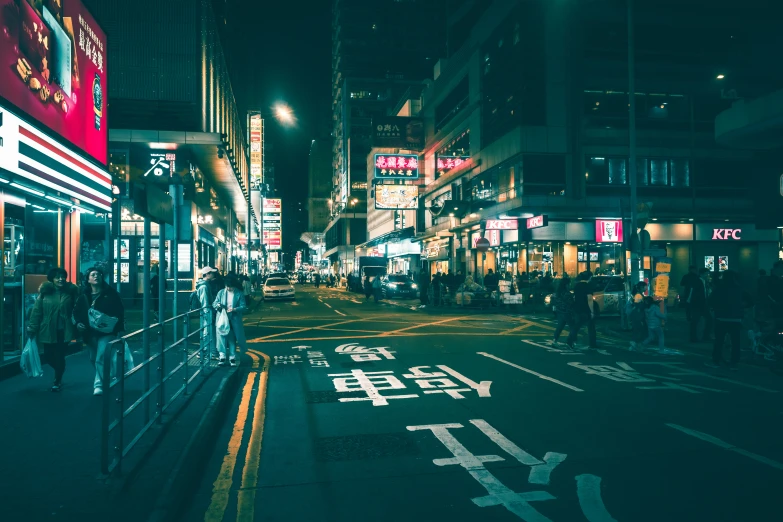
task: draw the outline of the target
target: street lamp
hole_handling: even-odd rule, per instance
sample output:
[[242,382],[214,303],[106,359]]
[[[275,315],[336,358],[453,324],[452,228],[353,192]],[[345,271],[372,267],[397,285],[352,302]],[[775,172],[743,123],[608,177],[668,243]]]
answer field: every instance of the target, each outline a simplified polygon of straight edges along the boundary
[[291,125],[295,124],[295,120],[292,109],[285,103],[277,103],[274,107],[274,112],[276,117],[278,121],[284,124]]

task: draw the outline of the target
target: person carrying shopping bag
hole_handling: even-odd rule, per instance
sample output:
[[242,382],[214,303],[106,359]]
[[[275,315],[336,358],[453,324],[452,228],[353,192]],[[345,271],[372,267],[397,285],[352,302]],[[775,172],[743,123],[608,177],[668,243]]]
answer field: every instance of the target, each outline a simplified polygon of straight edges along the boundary
[[225,366],[227,358],[230,366],[237,366],[236,354],[238,348],[240,352],[245,346],[246,339],[242,317],[247,308],[245,302],[240,281],[236,276],[230,275],[225,278],[225,287],[218,292],[213,305],[217,312],[216,328],[217,332],[217,344],[219,355],[219,366]]
[[47,275],[48,282],[42,283],[39,289],[39,293],[32,310],[27,330],[30,337],[36,339],[37,343],[43,344],[46,360],[54,371],[54,381],[51,391],[59,392],[62,385],[62,380],[66,365],[66,352],[68,344],[75,336],[75,332],[72,317],[75,302],[78,296],[78,288],[73,284],[67,281],[68,274],[63,268],[53,268]]
[[[110,342],[122,336],[125,326],[124,307],[120,297],[116,290],[107,284],[104,279],[104,274],[100,269],[92,268],[87,273],[87,283],[82,294],[77,300],[73,315],[78,331],[83,335],[85,343],[91,348],[95,365],[94,396],[102,395],[105,384],[103,380],[104,372],[104,366],[108,356],[106,352]],[[116,371],[115,357],[110,357],[111,364],[110,377],[115,379]]]

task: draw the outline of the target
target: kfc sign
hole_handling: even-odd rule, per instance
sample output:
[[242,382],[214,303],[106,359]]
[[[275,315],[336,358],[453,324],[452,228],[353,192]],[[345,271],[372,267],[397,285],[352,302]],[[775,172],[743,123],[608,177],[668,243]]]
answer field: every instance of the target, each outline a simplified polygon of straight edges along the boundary
[[621,243],[623,240],[622,220],[596,220],[596,242],[602,243],[604,242],[617,243]]
[[527,229],[532,229],[544,227],[548,225],[548,218],[545,214],[527,219]]
[[713,229],[712,240],[741,240],[742,229],[724,229],[716,228]]
[[514,219],[505,219],[501,220],[486,220],[486,230],[518,230],[518,221]]

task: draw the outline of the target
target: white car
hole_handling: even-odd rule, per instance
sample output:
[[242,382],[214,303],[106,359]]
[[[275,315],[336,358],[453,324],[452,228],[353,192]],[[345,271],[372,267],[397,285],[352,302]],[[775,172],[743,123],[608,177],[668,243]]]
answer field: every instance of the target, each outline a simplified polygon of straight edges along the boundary
[[268,278],[263,287],[263,293],[264,299],[273,299],[277,298],[284,299],[295,299],[295,289],[292,283],[286,278]]

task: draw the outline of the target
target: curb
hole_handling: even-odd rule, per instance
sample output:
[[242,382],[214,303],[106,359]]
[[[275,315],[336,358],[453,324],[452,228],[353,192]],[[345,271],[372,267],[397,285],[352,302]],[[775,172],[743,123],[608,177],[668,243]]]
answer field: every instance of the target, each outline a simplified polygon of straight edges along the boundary
[[225,413],[229,402],[235,397],[239,379],[239,367],[230,374],[223,378],[203,414],[201,420],[189,439],[162,490],[149,517],[146,522],[172,522],[177,520],[185,503],[188,491],[192,491],[193,484],[199,480],[199,472],[205,463],[221,425],[221,418]]

